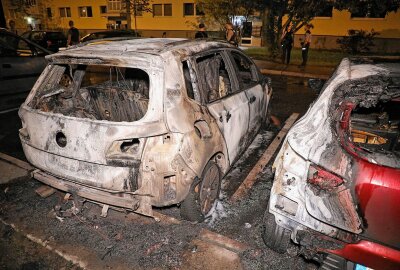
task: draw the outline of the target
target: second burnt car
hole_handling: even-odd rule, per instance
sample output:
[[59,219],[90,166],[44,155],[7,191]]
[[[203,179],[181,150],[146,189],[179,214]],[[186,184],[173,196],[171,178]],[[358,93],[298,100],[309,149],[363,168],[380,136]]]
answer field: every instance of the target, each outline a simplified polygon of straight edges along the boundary
[[344,59],[325,86],[317,100],[289,132],[274,163],[275,178],[270,197],[269,206],[265,214],[265,229],[263,236],[265,243],[278,252],[286,252],[290,239],[301,246],[300,252],[307,257],[319,260],[323,265],[322,269],[366,269],[357,267],[361,265],[377,269],[400,269],[400,171],[400,59],[365,58],[367,59]]
[[224,42],[200,40],[164,39],[134,39],[132,40],[107,41],[70,48],[47,58],[49,63],[19,111],[23,126],[19,133],[24,152],[29,162],[39,169],[33,173],[34,178],[53,187],[102,204],[121,207],[152,217],[152,208],[180,203],[181,217],[200,222],[210,210],[219,193],[221,179],[254,138],[262,123],[266,121],[267,109],[272,91],[266,78],[260,74],[254,63],[238,49]]

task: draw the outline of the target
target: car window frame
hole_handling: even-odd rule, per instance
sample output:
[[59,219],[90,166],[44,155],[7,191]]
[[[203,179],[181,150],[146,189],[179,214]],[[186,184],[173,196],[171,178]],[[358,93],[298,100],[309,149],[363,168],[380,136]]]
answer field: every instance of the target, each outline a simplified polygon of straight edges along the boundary
[[[199,96],[199,100],[193,99],[197,102],[204,106],[210,105],[215,103],[220,102],[242,91],[238,87],[238,81],[235,73],[233,69],[232,63],[227,53],[226,48],[221,49],[214,49],[203,51],[192,56],[187,59],[187,61],[190,61],[189,70],[193,70],[191,71],[192,86],[194,90],[196,86]],[[214,100],[208,103],[208,99],[204,94],[204,85],[198,81],[199,71],[197,65],[197,59],[213,54],[219,54],[220,54],[224,62],[226,70],[227,70],[231,85],[231,92],[223,97]],[[192,76],[193,72],[193,78]]]
[[[239,50],[234,48],[231,48],[226,50],[227,54],[230,59],[232,65],[237,79],[237,82],[240,87],[240,88],[239,92],[245,90],[249,89],[259,84],[261,84],[260,79],[260,72],[256,65],[252,59]],[[251,65],[251,76],[255,78],[254,82],[252,79],[252,83],[245,87],[242,82],[243,81],[239,79],[240,72],[239,71],[233,55],[232,56],[232,52],[234,52],[245,58]]]

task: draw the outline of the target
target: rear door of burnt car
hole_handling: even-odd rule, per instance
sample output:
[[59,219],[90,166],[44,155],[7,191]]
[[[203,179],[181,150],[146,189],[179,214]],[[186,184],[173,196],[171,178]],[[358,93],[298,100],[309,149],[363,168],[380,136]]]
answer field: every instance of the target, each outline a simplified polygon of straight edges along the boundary
[[248,100],[245,92],[239,90],[237,79],[228,55],[225,50],[216,50],[199,55],[196,59],[196,67],[199,83],[202,101],[207,107],[212,116],[215,118],[222,133],[228,150],[229,162],[232,164],[241,152],[243,151],[246,144],[245,141],[248,130],[249,112]]
[[248,144],[252,138],[253,138],[260,127],[263,119],[266,113],[266,109],[268,102],[267,97],[259,80],[257,68],[254,63],[239,51],[237,50],[229,50],[228,53],[233,64],[236,75],[239,90],[245,92],[247,97],[250,111],[249,125],[249,129],[247,139]]

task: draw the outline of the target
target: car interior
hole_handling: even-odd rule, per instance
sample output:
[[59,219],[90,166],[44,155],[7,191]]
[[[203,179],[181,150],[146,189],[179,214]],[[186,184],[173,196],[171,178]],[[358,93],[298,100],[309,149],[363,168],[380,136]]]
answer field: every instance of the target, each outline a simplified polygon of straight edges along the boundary
[[30,104],[32,108],[47,112],[59,113],[69,116],[119,122],[124,121],[136,121],[142,118],[147,111],[149,99],[149,77],[146,72],[140,69],[97,65],[55,65],[49,76],[43,81],[38,90],[36,95]]

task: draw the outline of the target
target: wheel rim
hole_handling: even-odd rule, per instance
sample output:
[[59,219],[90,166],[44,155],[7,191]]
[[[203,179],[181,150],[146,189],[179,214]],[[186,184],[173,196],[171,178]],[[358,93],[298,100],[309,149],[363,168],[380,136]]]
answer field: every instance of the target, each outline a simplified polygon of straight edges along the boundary
[[219,192],[220,174],[219,167],[215,164],[213,164],[213,165],[209,167],[207,171],[205,173],[202,180],[200,194],[200,203],[201,211],[203,215],[207,214],[211,209],[214,203],[218,196]]

